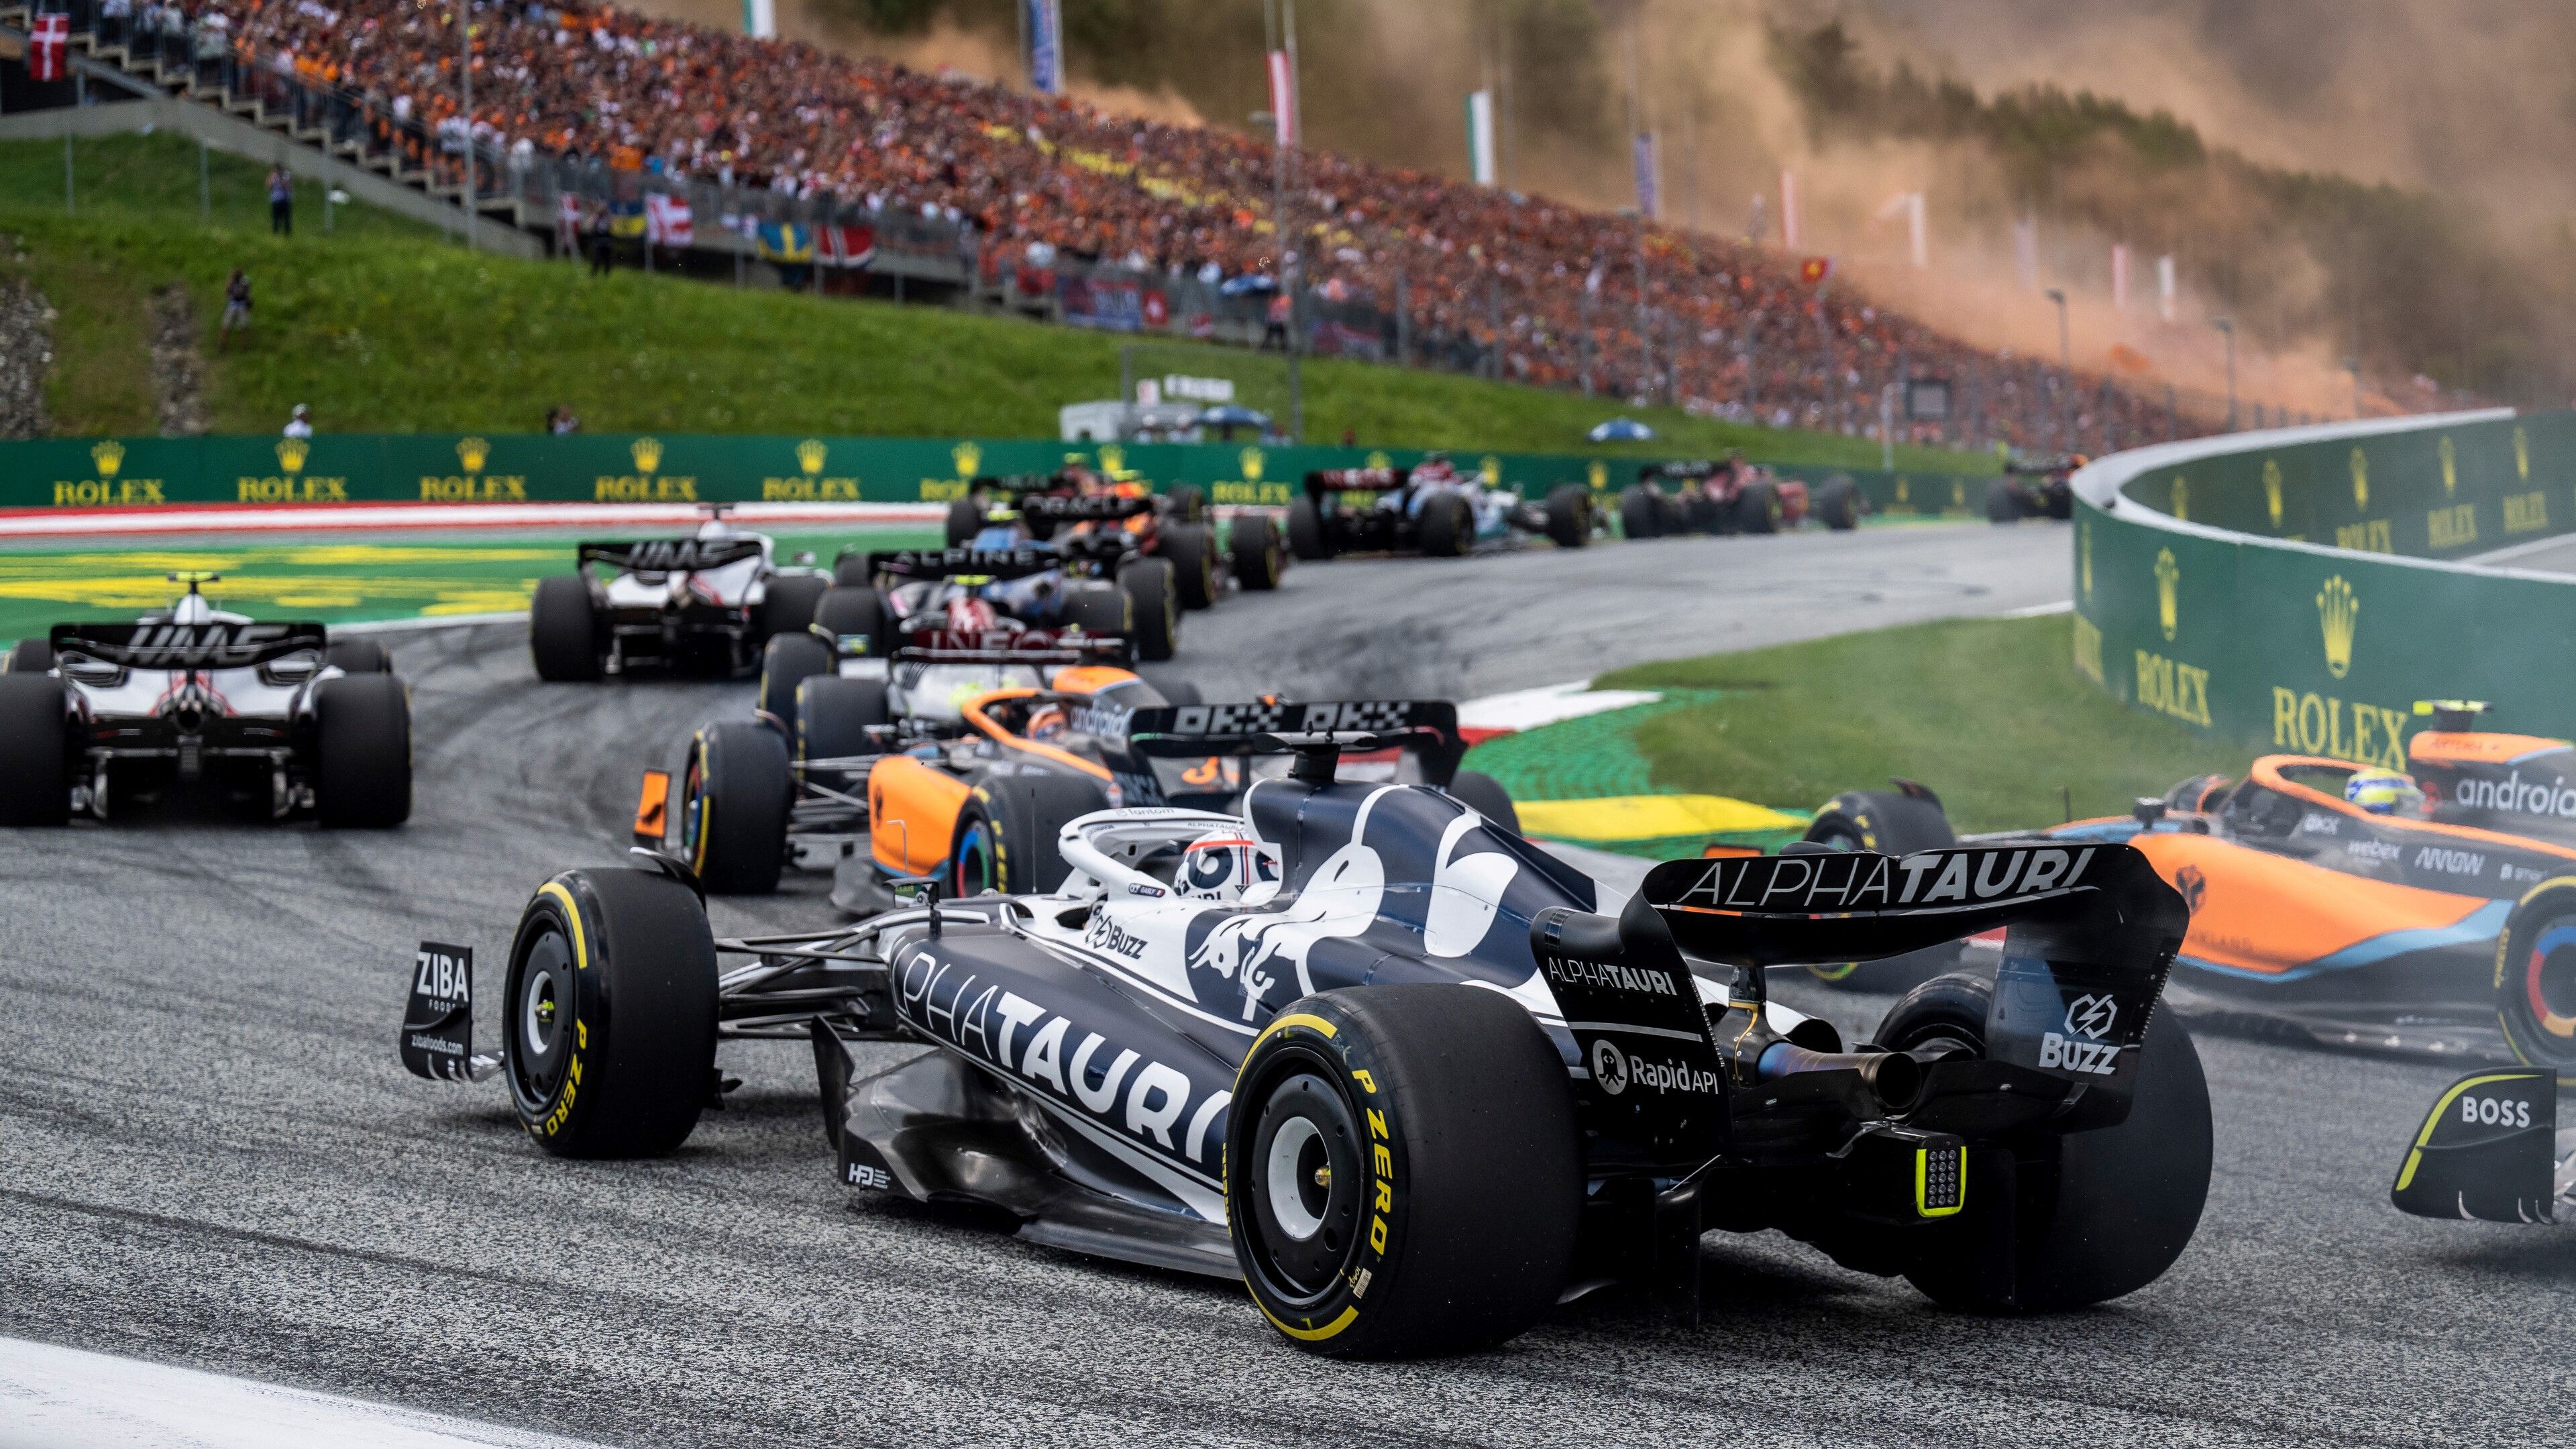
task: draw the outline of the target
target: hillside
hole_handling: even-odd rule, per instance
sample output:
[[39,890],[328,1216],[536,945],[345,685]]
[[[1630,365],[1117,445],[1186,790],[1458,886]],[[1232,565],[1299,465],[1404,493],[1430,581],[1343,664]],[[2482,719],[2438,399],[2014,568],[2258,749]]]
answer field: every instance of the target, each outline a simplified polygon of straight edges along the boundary
[[[626,271],[592,280],[580,266],[471,255],[431,230],[360,207],[339,208],[331,235],[322,235],[319,188],[301,187],[293,239],[269,236],[257,165],[214,157],[212,229],[199,223],[197,149],[173,137],[133,137],[79,142],[75,210],[65,215],[59,143],[0,143],[0,229],[22,241],[14,264],[58,309],[48,400],[56,433],[150,433],[157,427],[146,321],[154,289],[184,284],[198,327],[213,432],[269,432],[300,402],[312,405],[319,427],[343,430],[536,430],[551,405],[565,403],[593,430],[1020,436],[1053,435],[1060,404],[1116,394],[1119,338],[939,309],[735,289]],[[1584,431],[1619,408],[1575,395],[1353,363],[1317,362],[1306,367],[1308,436],[1327,441],[1349,429],[1365,445],[1581,451]],[[1609,452],[1700,453],[1735,447],[1772,461],[1876,465],[1876,445],[1840,436],[1750,428],[1659,409],[1630,409],[1663,435],[1657,444]],[[224,278],[241,265],[256,288],[250,334],[219,355],[212,346]],[[1909,469],[1991,469],[1981,456],[1905,447],[1898,458]]]

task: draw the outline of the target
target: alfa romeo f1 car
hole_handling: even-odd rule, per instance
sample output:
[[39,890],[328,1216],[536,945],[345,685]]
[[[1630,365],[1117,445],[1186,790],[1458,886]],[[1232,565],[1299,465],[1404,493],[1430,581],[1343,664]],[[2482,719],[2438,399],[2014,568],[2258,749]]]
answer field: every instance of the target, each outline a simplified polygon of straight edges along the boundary
[[[1812,494],[1803,480],[1783,479],[1735,454],[1726,459],[1648,464],[1640,467],[1638,482],[1620,493],[1622,531],[1632,540],[1691,534],[1767,534],[1802,525],[1811,515],[1835,531],[1855,528],[1865,507],[1855,483],[1847,475],[1832,476]],[[1675,484],[1674,492],[1664,492],[1664,483]]]
[[1200,491],[1184,486],[1158,496],[1141,482],[1114,483],[1086,469],[1073,468],[1045,477],[977,479],[970,497],[951,504],[947,522],[949,547],[1006,548],[1035,543],[1055,549],[1071,575],[1117,581],[1136,559],[1159,559],[1169,566],[1174,595],[1184,609],[1206,609],[1222,596],[1229,580],[1250,592],[1276,589],[1287,561],[1276,523],[1266,514],[1244,514],[1233,521],[1222,549]]
[[113,811],[179,792],[203,791],[276,820],[309,813],[325,826],[391,827],[406,820],[412,803],[409,698],[380,645],[365,639],[330,640],[322,624],[265,622],[213,608],[201,589],[218,574],[172,574],[187,590],[171,607],[129,623],[56,624],[46,638],[18,641],[0,673],[0,825],[61,825],[77,812],[104,821]]
[[1301,560],[1322,560],[1352,552],[1416,552],[1435,557],[1460,557],[1483,545],[1500,545],[1523,535],[1544,537],[1560,547],[1577,548],[1589,542],[1595,525],[1590,489],[1581,483],[1558,484],[1539,505],[1528,502],[1517,491],[1487,486],[1479,474],[1460,471],[1444,454],[1434,452],[1413,466],[1310,471],[1287,514],[1290,550]]
[[645,665],[739,674],[756,662],[769,637],[805,629],[831,579],[818,569],[776,565],[771,538],[733,528],[724,505],[710,505],[705,520],[691,537],[578,544],[575,573],[540,580],[531,605],[531,648],[537,675],[547,681],[590,681]]
[[[2207,1092],[2189,1036],[2156,1002],[2185,926],[2184,904],[2134,851],[2111,843],[1666,862],[1625,902],[1444,792],[1336,778],[1339,752],[1378,749],[1378,735],[1339,731],[1169,740],[1187,756],[1292,751],[1289,774],[1252,785],[1241,812],[1128,807],[1068,821],[1055,839],[1068,873],[1054,892],[922,900],[841,932],[715,941],[683,865],[564,872],[531,897],[504,958],[499,1052],[475,1051],[468,953],[424,944],[400,1041],[421,1075],[503,1078],[522,1126],[548,1153],[589,1158],[662,1154],[688,1138],[710,1098],[721,1038],[807,1036],[839,1178],[863,1193],[984,1208],[1040,1244],[1242,1281],[1280,1334],[1320,1355],[1372,1357],[1461,1349],[1511,1338],[1568,1296],[1627,1279],[1695,1317],[1701,1233],[1776,1228],[1865,1273],[1901,1274],[1941,1303],[1984,1310],[2065,1308],[2133,1292],[2170,1266],[2195,1230],[2212,1162]],[[1997,978],[1946,977],[1907,997],[1862,1044],[1766,999],[1761,968],[1776,962],[1873,956],[2000,926],[2009,940]],[[931,1051],[857,1079],[847,1040],[918,1041]]]
[[[2407,741],[2408,775],[2300,754],[2258,757],[2242,781],[2207,775],[2186,780],[2124,817],[2082,821],[2009,839],[2130,844],[2192,904],[2191,924],[2169,998],[2179,1011],[2299,1032],[2323,1044],[2520,1060],[2576,1085],[2576,748],[2569,741],[2476,730],[2476,703],[2425,703],[2432,725]],[[1905,795],[1847,793],[1820,811],[1809,837],[1852,848],[1904,849],[1951,840],[1937,800],[1917,786]]]

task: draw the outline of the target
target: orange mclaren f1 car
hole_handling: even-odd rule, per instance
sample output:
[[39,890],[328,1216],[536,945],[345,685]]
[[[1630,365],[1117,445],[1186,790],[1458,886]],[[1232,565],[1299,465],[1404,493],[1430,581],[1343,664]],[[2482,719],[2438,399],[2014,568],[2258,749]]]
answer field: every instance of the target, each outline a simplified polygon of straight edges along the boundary
[[[2408,740],[2406,774],[2316,756],[2260,756],[2243,779],[2195,776],[2124,817],[2079,821],[2033,834],[2062,844],[2134,844],[2190,904],[2191,926],[2165,999],[2185,1014],[2290,1030],[2327,1044],[2476,1058],[2508,1055],[2576,1085],[2576,743],[2476,729],[2477,704],[2419,704],[2432,726]],[[1936,796],[1903,780],[1896,792],[1846,792],[1818,813],[1805,847],[1906,851],[1953,841]]]

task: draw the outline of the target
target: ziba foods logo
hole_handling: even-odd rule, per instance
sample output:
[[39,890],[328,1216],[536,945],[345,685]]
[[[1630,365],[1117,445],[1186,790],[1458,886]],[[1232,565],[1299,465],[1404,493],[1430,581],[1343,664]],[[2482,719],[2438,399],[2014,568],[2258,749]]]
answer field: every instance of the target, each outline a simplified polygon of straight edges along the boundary
[[2352,587],[2338,574],[2326,580],[2316,600],[2321,622],[2326,663],[2331,675],[2338,679],[2345,677],[2351,665],[2359,604]]
[[2171,551],[2163,548],[2157,555],[2154,571],[2157,587],[2159,625],[2164,639],[2170,642],[2176,638],[2178,627],[2178,591],[2179,567]]

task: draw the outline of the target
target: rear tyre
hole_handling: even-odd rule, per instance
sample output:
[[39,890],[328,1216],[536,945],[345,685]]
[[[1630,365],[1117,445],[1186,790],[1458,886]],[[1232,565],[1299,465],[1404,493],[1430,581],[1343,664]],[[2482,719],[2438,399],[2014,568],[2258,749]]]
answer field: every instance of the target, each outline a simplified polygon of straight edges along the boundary
[[348,675],[384,674],[392,672],[390,657],[380,642],[370,638],[330,640],[326,648],[326,663],[338,668]]
[[1459,557],[1469,552],[1475,542],[1475,526],[1472,508],[1465,498],[1455,493],[1443,492],[1426,501],[1417,525],[1421,552],[1429,557]]
[[1202,523],[1165,524],[1159,531],[1158,552],[1172,568],[1178,602],[1185,609],[1206,609],[1219,597],[1214,539],[1209,528]]
[[1475,810],[1489,821],[1514,834],[1521,833],[1516,809],[1508,792],[1500,782],[1490,775],[1480,771],[1458,770],[1446,790],[1453,798]]
[[775,890],[785,862],[785,839],[793,788],[785,736],[761,721],[710,722],[694,735],[682,772],[680,809],[674,818],[676,851],[690,862],[707,891],[718,894],[763,894]]
[[867,554],[844,552],[836,557],[833,572],[834,586],[844,588],[872,588],[874,582]]
[[1861,514],[1861,502],[1856,483],[1847,475],[1837,474],[1826,479],[1815,493],[1814,515],[1831,531],[1848,531],[1857,527]]
[[1581,1208],[1583,1176],[1573,1098],[1560,1057],[1521,1006],[1500,994],[1443,984],[1365,986],[1308,996],[1284,1009],[1255,1042],[1238,1075],[1224,1156],[1231,1236],[1250,1291],[1263,1315],[1295,1344],[1322,1356],[1367,1359],[1456,1352],[1504,1341],[1532,1327],[1554,1302],[1568,1275]]
[[1737,532],[1749,534],[1772,534],[1778,532],[1782,518],[1782,508],[1777,485],[1768,479],[1755,479],[1743,485],[1735,500],[1733,521]]
[[317,818],[325,828],[388,828],[403,824],[412,804],[412,763],[408,695],[400,680],[388,674],[365,674],[325,680],[316,688],[317,756],[314,784]]
[[1276,522],[1267,515],[1239,516],[1232,526],[1229,548],[1232,571],[1239,586],[1246,591],[1271,591],[1277,588],[1286,568],[1287,558]]
[[1323,561],[1332,558],[1334,549],[1326,533],[1320,509],[1310,495],[1292,500],[1287,513],[1287,535],[1291,552],[1300,561]]
[[968,545],[984,525],[985,517],[983,506],[974,498],[954,500],[948,506],[945,523],[945,537],[947,546],[952,548]]
[[832,586],[832,582],[820,576],[799,574],[774,577],[767,582],[764,592],[760,623],[764,637],[803,632],[813,621],[817,604]]
[[791,735],[797,730],[800,685],[812,677],[830,674],[834,667],[833,648],[809,632],[784,634],[773,637],[765,644],[755,707],[779,720],[781,728]]
[[2495,979],[2495,1001],[2500,1024],[2510,1048],[2522,1063],[2555,1071],[2561,1087],[2576,1086],[2576,877],[2547,881],[2524,896],[2499,943]]
[[[2170,1010],[2155,1014],[2144,1041],[2130,1114],[2120,1125],[2055,1138],[2053,1152],[2024,1149],[2013,1163],[2011,1195],[1977,1191],[1982,1163],[2002,1164],[2013,1149],[1972,1150],[1966,1212],[1939,1227],[1922,1229],[1922,1248],[1904,1276],[1944,1307],[1981,1312],[2063,1310],[2131,1293],[2158,1278],[2188,1245],[2202,1213],[2214,1156],[2206,1079],[2189,1033]],[[1991,986],[1981,978],[1949,974],[1923,984],[1898,1002],[1876,1033],[1877,1044],[1891,1051],[1967,1050],[1982,1058]]]
[[1132,633],[1130,595],[1121,587],[1091,587],[1068,591],[1064,597],[1062,621],[1066,627],[1078,627],[1087,634],[1106,636],[1128,637]]
[[0,673],[45,674],[54,668],[54,654],[48,639],[25,639],[17,642],[4,659],[0,659]]
[[889,723],[887,684],[882,680],[823,675],[806,679],[799,687],[797,698],[796,757],[799,762],[864,756],[875,752],[877,747],[869,729]]
[[1619,514],[1624,537],[1631,540],[1652,539],[1660,536],[1662,520],[1654,490],[1649,485],[1637,484],[1622,490],[1619,500]]
[[1552,489],[1546,498],[1547,536],[1560,548],[1580,548],[1589,542],[1592,530],[1594,500],[1590,488],[1579,483],[1567,483]]
[[976,786],[961,812],[951,855],[951,883],[958,897],[987,893],[1028,894],[1050,892],[1062,884],[1070,872],[1055,846],[1064,823],[1109,806],[1104,789],[1088,776],[1044,773],[991,777]]
[[1990,521],[1997,524],[2016,523],[2028,515],[2027,503],[2020,488],[2010,478],[1997,478],[1990,482],[1987,492],[1986,513]]
[[539,888],[523,912],[504,979],[503,1067],[520,1123],[550,1154],[578,1158],[632,1158],[667,1154],[687,1138],[713,1089],[717,1008],[717,963],[709,925],[697,898],[681,883],[655,870],[566,871]]
[[[891,652],[892,640],[883,598],[873,586],[858,587],[840,586],[827,591],[816,603],[812,625],[838,642],[844,651],[882,656]],[[863,651],[857,641],[864,641]]]
[[[1803,840],[1839,851],[1875,851],[1896,856],[1956,845],[1956,838],[1937,798],[1927,790],[1919,797],[1897,792],[1846,792],[1833,798],[1816,814]],[[1903,992],[1956,967],[1963,947],[1953,942],[1874,961],[1813,964],[1803,968],[1823,983],[1843,990],[1878,993]]]
[[538,678],[551,682],[591,682],[602,677],[604,663],[599,638],[598,615],[587,578],[577,575],[548,577],[539,581],[531,604],[531,651]]
[[11,669],[0,675],[0,826],[48,826],[65,824],[69,816],[71,767],[65,691],[59,682],[41,673],[21,672],[13,659]]
[[1197,525],[1207,521],[1207,504],[1203,491],[1191,485],[1182,485],[1171,488],[1166,496],[1169,513],[1177,521]]
[[1180,615],[1169,562],[1150,558],[1133,561],[1119,572],[1119,587],[1128,605],[1129,631],[1138,659],[1159,662],[1171,659],[1176,651],[1180,627]]

